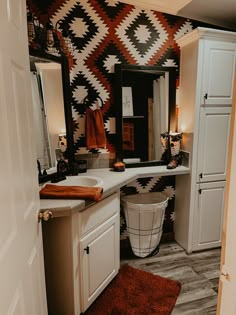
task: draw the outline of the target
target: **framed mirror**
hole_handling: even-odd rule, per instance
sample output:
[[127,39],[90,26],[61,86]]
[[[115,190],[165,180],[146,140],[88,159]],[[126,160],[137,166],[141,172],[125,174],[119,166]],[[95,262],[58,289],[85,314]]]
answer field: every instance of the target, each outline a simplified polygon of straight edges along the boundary
[[31,88],[32,94],[33,117],[35,129],[35,137],[37,156],[37,162],[39,174],[39,182],[41,183],[50,180],[55,174],[57,170],[57,161],[61,158],[65,159],[69,165],[74,161],[73,138],[73,127],[71,105],[71,98],[69,74],[69,67],[67,57],[63,55],[59,57],[52,55],[38,53],[34,51],[30,51]]
[[176,67],[141,66],[137,65],[119,64],[115,64],[115,96],[116,118],[117,150],[117,160],[123,160],[127,167],[136,167],[156,165],[161,165],[165,163],[161,159],[162,152],[161,147],[160,134],[162,133],[176,130],[176,71]]

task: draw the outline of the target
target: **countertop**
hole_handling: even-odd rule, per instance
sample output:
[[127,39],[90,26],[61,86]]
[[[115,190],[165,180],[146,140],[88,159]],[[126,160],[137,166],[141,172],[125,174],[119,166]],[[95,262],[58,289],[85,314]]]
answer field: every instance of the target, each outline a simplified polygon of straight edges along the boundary
[[[187,167],[183,166],[179,166],[175,169],[169,170],[164,166],[153,166],[149,167],[128,168],[123,172],[115,172],[108,168],[98,169],[90,169],[85,173],[80,174],[77,176],[93,176],[98,177],[102,179],[103,183],[100,187],[103,187],[103,191],[102,200],[108,196],[117,191],[123,186],[138,178],[152,177],[157,176],[169,176],[189,174],[191,170]],[[81,211],[92,205],[94,202],[82,200],[54,199],[40,199],[40,205],[41,211],[48,210],[54,211],[53,212],[54,217],[58,217],[71,215],[74,212]]]

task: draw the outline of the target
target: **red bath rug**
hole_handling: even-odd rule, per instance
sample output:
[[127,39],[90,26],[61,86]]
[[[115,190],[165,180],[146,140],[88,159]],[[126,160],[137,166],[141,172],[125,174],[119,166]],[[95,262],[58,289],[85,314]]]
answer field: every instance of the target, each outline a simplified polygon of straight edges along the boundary
[[123,265],[116,277],[103,292],[84,314],[87,315],[167,315],[171,314],[180,291],[181,286],[179,282],[146,272],[127,265]]

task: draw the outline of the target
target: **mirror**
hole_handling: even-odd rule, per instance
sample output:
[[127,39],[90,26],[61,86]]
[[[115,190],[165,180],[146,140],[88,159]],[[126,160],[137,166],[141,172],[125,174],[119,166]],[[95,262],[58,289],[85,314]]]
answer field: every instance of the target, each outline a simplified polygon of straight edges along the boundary
[[115,95],[116,117],[117,151],[117,160],[123,159],[127,167],[134,167],[156,165],[161,165],[165,163],[161,158],[162,152],[161,147],[160,134],[164,132],[176,131],[175,120],[176,94],[176,67],[141,66],[137,65],[115,64]]
[[33,109],[33,115],[36,147],[37,153],[37,160],[39,172],[39,182],[49,181],[56,172],[57,161],[61,158],[68,160],[69,165],[74,161],[73,146],[72,116],[70,102],[69,69],[67,58],[63,56],[59,57],[44,54],[42,55],[30,53],[30,62]]

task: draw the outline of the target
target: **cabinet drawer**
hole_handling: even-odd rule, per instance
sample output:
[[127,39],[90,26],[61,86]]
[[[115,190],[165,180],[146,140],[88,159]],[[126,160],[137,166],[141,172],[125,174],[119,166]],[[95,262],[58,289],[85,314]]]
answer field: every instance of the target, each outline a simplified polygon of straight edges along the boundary
[[112,195],[101,201],[90,207],[79,213],[79,233],[81,236],[89,232],[98,226],[116,213],[120,211],[120,197],[118,192],[117,192]]

